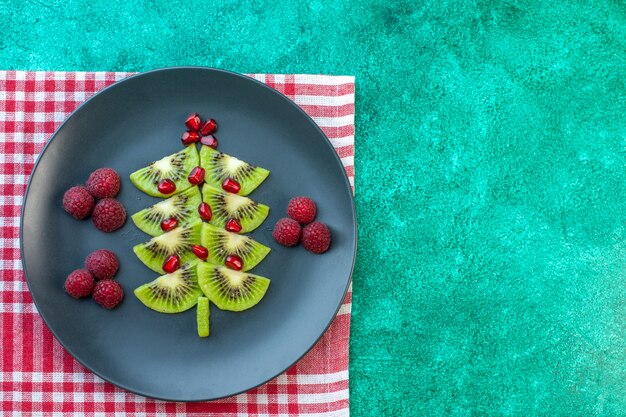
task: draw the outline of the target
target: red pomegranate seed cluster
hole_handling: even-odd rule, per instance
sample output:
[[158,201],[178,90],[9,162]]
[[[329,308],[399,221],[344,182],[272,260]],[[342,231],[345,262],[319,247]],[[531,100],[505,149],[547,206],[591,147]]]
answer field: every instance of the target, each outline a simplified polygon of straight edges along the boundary
[[293,197],[288,204],[287,212],[289,217],[280,219],[276,224],[273,231],[273,237],[279,244],[290,247],[295,246],[299,243],[307,250],[313,253],[318,254],[324,253],[329,249],[331,242],[331,234],[327,225],[321,222],[313,222],[317,213],[317,209],[313,200],[307,197]]
[[100,249],[93,252],[88,255],[85,261],[85,269],[78,269],[73,271],[67,276],[64,286],[66,292],[72,297],[77,299],[91,296],[97,304],[107,309],[113,309],[123,300],[124,294],[122,287],[117,281],[113,279],[117,272],[119,267],[119,262],[116,255],[112,252],[104,249]]
[[98,229],[105,232],[112,232],[122,227],[126,219],[126,211],[122,203],[115,199],[120,190],[121,181],[119,176],[116,171],[111,168],[100,168],[90,174],[84,186],[79,185],[72,187],[65,192],[62,203],[64,210],[77,219],[83,219],[91,215],[94,226]]
[[217,130],[217,123],[214,119],[210,119],[203,121],[198,113],[192,113],[186,119],[185,123],[187,130],[183,134],[181,138],[183,145],[187,146],[195,143],[200,142],[204,145],[209,146],[213,148],[217,148],[217,140],[213,135]]

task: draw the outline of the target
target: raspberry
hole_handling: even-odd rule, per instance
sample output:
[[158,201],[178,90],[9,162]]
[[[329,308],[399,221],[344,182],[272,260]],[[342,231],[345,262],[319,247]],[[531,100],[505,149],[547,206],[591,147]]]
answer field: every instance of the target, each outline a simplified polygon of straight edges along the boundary
[[118,282],[110,279],[106,279],[97,282],[93,291],[93,298],[98,304],[107,309],[113,309],[123,300],[124,292],[122,288]]
[[105,232],[111,232],[121,228],[126,219],[126,212],[124,207],[118,200],[110,198],[99,200],[94,209],[92,215],[92,221],[96,228]]
[[294,246],[298,244],[300,240],[302,234],[302,230],[300,224],[296,221],[292,219],[288,218],[281,218],[276,224],[273,231],[273,236],[276,241],[280,244],[286,246]]
[[66,279],[65,284],[65,289],[67,293],[75,299],[90,296],[94,287],[94,279],[92,275],[87,271],[83,269],[77,269],[70,273]]
[[297,221],[301,224],[307,224],[311,222],[315,219],[316,213],[316,206],[314,202],[309,198],[300,196],[301,197],[295,197],[290,200],[288,204],[287,212],[289,216],[293,219]]
[[77,219],[83,219],[91,213],[95,203],[94,199],[84,186],[74,186],[65,192],[63,199],[63,206],[64,210]]
[[331,242],[331,234],[329,229],[324,223],[318,222],[314,222],[304,227],[303,231],[302,244],[304,248],[314,253],[320,254],[328,250]]
[[116,274],[119,267],[119,263],[115,254],[109,250],[101,249],[93,252],[88,255],[85,261],[85,267],[97,280],[106,279],[112,279],[115,274]]
[[118,194],[120,189],[120,178],[117,172],[110,168],[100,168],[91,173],[86,183],[87,190],[97,199],[112,198]]

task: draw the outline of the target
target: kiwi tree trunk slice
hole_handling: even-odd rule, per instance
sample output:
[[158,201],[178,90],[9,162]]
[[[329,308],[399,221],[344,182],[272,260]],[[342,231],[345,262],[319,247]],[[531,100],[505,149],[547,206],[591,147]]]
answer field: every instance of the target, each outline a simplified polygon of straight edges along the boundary
[[241,186],[237,194],[244,196],[249,194],[261,184],[268,176],[270,171],[260,167],[255,166],[229,155],[220,152],[208,146],[202,146],[200,152],[200,160],[201,166],[206,170],[205,179],[205,183],[214,188],[221,188],[224,181],[229,178],[236,181]]
[[202,199],[200,189],[196,186],[194,186],[181,193],[168,198],[152,206],[135,213],[131,217],[136,226],[144,232],[152,236],[157,236],[165,233],[161,228],[161,223],[166,220],[174,217],[178,223],[178,227],[183,227],[190,223],[201,220],[198,210],[198,206],[202,203]]
[[223,310],[234,311],[242,311],[250,308],[257,304],[264,296],[271,281],[267,278],[245,272],[236,271],[223,267],[203,262],[198,263],[198,280],[201,290],[208,299],[219,308]]
[[210,224],[223,229],[230,218],[237,220],[242,227],[241,233],[246,233],[252,231],[261,225],[269,213],[269,207],[254,201],[249,198],[226,192],[216,188],[211,187],[206,184],[202,188],[203,200],[210,206],[212,214]]
[[198,298],[196,314],[197,322],[197,329],[199,337],[208,337],[210,333],[209,321],[210,319],[210,305],[209,300],[205,297],[202,296]]
[[[188,175],[193,168],[199,165],[199,157],[195,145],[191,145],[176,153],[153,162],[149,165],[134,172],[130,176],[130,180],[138,189],[151,196],[164,198],[181,193],[193,186],[188,180]],[[159,182],[164,179],[169,179],[175,184],[176,188],[172,194],[165,195],[160,192],[157,187]]]
[[147,266],[154,271],[160,273],[164,273],[162,266],[166,258],[172,255],[177,255],[180,259],[181,264],[197,259],[191,247],[200,243],[200,237],[202,222],[196,221],[184,227],[178,227],[170,231],[159,236],[154,237],[150,241],[136,245],[133,250],[139,259]]
[[228,255],[236,255],[243,260],[243,272],[250,270],[260,263],[267,255],[270,251],[270,248],[262,244],[247,236],[229,232],[207,223],[202,224],[201,239],[201,244],[208,249],[209,255],[207,261],[214,264],[223,265]]
[[195,306],[202,294],[198,284],[197,267],[197,262],[194,261],[186,264],[176,271],[159,277],[153,281],[142,285],[134,290],[135,296],[145,305],[151,309],[163,313],[179,313],[187,310]]

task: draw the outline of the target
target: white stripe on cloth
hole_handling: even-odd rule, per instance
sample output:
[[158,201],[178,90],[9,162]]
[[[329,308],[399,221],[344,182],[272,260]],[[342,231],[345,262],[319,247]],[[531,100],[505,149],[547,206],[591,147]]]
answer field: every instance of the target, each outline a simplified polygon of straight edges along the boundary
[[296,95],[295,100],[296,104],[301,105],[312,105],[324,107],[328,106],[331,107],[340,106],[354,103],[354,94],[344,94],[346,95],[323,97],[315,95]]
[[345,115],[347,116],[331,117],[313,117],[313,119],[321,128],[328,127],[343,127],[350,126],[354,124],[354,115]]
[[352,76],[330,76],[322,75],[300,74],[294,74],[294,82],[297,84],[329,85],[341,85],[345,84],[354,83],[356,77]]

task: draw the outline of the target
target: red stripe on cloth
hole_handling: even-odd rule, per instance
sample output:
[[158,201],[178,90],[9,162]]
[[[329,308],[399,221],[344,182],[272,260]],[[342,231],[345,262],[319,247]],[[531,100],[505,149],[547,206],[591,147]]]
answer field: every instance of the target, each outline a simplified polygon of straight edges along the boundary
[[[132,74],[128,73],[81,73],[0,71],[0,147],[0,263],[0,298],[3,308],[0,314],[0,387],[2,398],[0,405],[4,413],[20,412],[27,414],[75,413],[86,416],[119,414],[154,416],[182,415],[195,416],[296,416],[306,413],[340,412],[332,415],[348,415],[348,357],[351,293],[347,294],[341,311],[322,338],[302,360],[274,380],[245,394],[216,401],[184,404],[151,400],[126,392],[96,377],[71,357],[54,338],[34,308],[19,262],[19,220],[22,197],[36,158],[53,132],[78,105],[103,88]],[[326,135],[335,143],[338,155],[345,160],[347,176],[354,176],[353,145],[354,85],[345,78],[265,74],[259,78],[294,101],[304,103],[301,107],[319,122]]]

